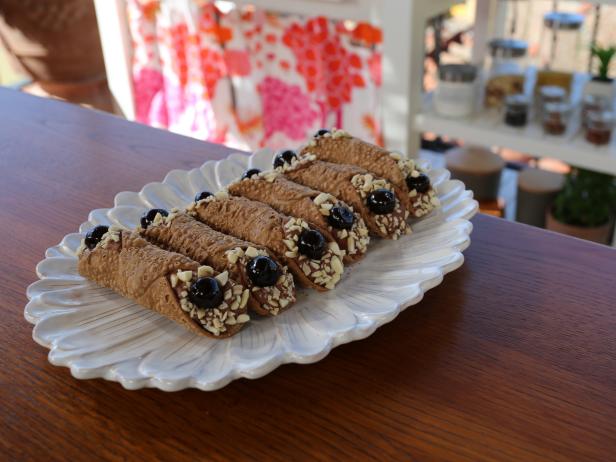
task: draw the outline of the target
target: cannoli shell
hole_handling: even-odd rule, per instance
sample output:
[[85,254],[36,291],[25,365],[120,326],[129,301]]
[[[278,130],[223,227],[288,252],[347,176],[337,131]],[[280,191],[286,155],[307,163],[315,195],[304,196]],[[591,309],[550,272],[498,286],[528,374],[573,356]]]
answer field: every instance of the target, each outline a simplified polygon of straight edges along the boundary
[[201,264],[208,265],[220,272],[228,270],[231,278],[239,282],[241,278],[239,268],[230,265],[224,253],[237,247],[246,248],[252,244],[219,232],[200,222],[187,214],[180,213],[168,224],[151,225],[146,229],[141,231],[142,235],[149,240],[166,249],[180,253],[187,256]]
[[[78,266],[79,274],[130,299],[143,306],[157,312],[196,334],[215,337],[201,327],[185,312],[181,308],[176,294],[169,282],[168,276],[180,270],[188,270],[197,271],[199,264],[187,257],[180,254],[166,251],[151,244],[137,234],[122,230],[120,234],[120,242],[109,242],[105,248],[99,246],[92,250],[86,248],[79,257]],[[229,326],[228,331],[215,338],[233,335],[243,326]]]
[[[208,265],[220,272],[227,270],[231,278],[247,287],[251,285],[245,273],[240,267],[240,263],[232,264],[227,260],[226,251],[239,247],[244,250],[251,246],[259,249],[259,246],[217,231],[187,214],[181,213],[174,217],[169,224],[151,225],[141,232],[147,239],[165,248],[188,256],[199,263]],[[270,313],[264,309],[251,291],[248,301],[249,307],[261,315],[267,315]]]
[[411,201],[408,195],[409,191],[405,178],[396,160],[390,156],[388,151],[383,148],[354,137],[346,136],[335,138],[331,137],[319,137],[315,139],[313,144],[303,147],[301,154],[311,153],[320,160],[340,164],[349,164],[354,165],[373,173],[377,176],[388,180],[394,187],[395,192],[405,209],[410,210]]
[[291,218],[276,211],[265,204],[247,199],[243,197],[233,196],[223,200],[199,201],[192,210],[196,218],[220,232],[266,247],[282,261],[286,263],[289,269],[302,286],[313,288],[319,291],[326,291],[327,289],[312,282],[303,272],[299,266],[296,258],[290,258],[285,255],[287,248],[283,241],[285,239],[284,224]]
[[385,237],[376,222],[373,214],[369,209],[360,195],[353,185],[351,181],[355,175],[368,173],[364,169],[353,165],[338,164],[320,161],[307,161],[293,169],[285,172],[285,176],[292,181],[329,193],[343,200],[354,208],[364,220],[367,226],[372,233],[381,237]]
[[328,229],[328,224],[325,216],[321,214],[318,207],[313,201],[321,192],[293,182],[279,175],[272,182],[262,179],[246,179],[229,185],[228,190],[232,195],[244,197],[253,201],[261,202],[268,205],[279,212],[287,215],[304,219],[323,234],[326,240],[332,241],[336,239]]

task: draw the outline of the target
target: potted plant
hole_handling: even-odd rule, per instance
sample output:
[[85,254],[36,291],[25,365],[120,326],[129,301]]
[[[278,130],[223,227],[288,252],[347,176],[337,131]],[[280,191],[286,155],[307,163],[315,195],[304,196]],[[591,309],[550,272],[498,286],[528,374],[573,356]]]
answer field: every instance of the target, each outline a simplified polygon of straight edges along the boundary
[[614,221],[614,213],[616,209],[616,182],[613,176],[581,169],[572,171],[567,177],[564,187],[555,199],[553,205],[547,214],[546,225],[548,229],[584,239],[606,244],[610,243],[612,226]]
[[606,97],[610,100],[612,100],[614,96],[614,84],[613,79],[609,77],[609,66],[612,59],[616,53],[616,47],[612,46],[605,48],[600,47],[595,44],[591,47],[591,53],[593,58],[597,58],[599,62],[598,72],[587,84],[585,88],[585,94],[589,94]]
[[74,102],[84,102],[106,110],[112,110],[111,96],[107,87],[105,69],[94,4],[91,0],[0,0],[0,43],[13,59],[14,64],[34,82],[24,89],[36,94],[53,95]]

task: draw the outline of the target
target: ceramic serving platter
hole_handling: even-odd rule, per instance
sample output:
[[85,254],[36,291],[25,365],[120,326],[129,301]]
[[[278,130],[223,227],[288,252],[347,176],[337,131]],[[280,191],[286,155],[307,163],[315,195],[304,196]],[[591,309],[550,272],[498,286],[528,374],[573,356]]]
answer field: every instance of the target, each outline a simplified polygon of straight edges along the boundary
[[199,190],[215,191],[237,178],[248,168],[270,169],[272,152],[261,151],[250,156],[238,153],[220,161],[210,161],[191,171],[172,170],[161,183],[149,183],[139,192],[121,192],[116,196],[114,208],[93,210],[79,232],[65,236],[59,244],[47,249],[44,260],[37,265],[38,280],[27,288],[29,302],[25,309],[25,318],[34,325],[33,340],[50,349],[49,361],[55,365],[68,367],[74,377],[81,379],[100,378],[119,382],[127,389],[154,387],[167,391],[174,391],[192,387],[204,390],[215,390],[240,377],[259,378],[284,363],[311,363],[320,360],[338,345],[367,337],[383,324],[393,321],[402,310],[419,302],[426,291],[441,283],[445,274],[458,268],[463,262],[462,251],[469,246],[472,226],[469,220],[478,210],[477,203],[461,181],[451,180],[448,170],[426,168],[442,204],[441,208],[419,221],[412,223],[413,234],[396,241],[373,240],[366,257],[360,262],[347,268],[338,288],[325,294],[303,289],[298,290],[298,301],[294,307],[278,317],[254,319],[245,329],[231,339],[217,340],[197,336],[161,316],[83,278],[77,272],[76,250],[84,233],[93,226],[102,224],[135,228],[141,215],[150,208],[186,207]]

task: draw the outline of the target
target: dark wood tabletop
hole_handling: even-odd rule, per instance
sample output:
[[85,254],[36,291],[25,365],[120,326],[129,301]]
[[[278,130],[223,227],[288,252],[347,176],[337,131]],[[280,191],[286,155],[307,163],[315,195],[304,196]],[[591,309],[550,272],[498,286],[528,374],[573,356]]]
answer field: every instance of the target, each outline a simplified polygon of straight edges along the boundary
[[170,393],[152,389],[129,391],[107,380],[76,380],[67,369],[49,365],[46,349],[33,343],[32,326],[23,319],[26,286],[36,279],[35,266],[49,246],[55,245],[66,234],[75,231],[91,209],[112,206],[117,191],[140,189],[147,182],[160,180],[172,168],[191,168],[226,155],[229,149],[138,125],[108,115],[0,89],[0,348],[1,395],[0,460],[169,460],[180,461],[207,460],[491,460],[524,461],[536,460],[607,461],[616,458],[616,250],[485,216],[477,216],[465,264],[427,294],[424,299],[367,339],[335,348],[325,359],[313,365],[285,365],[259,380],[238,380],[215,393],[192,390]]

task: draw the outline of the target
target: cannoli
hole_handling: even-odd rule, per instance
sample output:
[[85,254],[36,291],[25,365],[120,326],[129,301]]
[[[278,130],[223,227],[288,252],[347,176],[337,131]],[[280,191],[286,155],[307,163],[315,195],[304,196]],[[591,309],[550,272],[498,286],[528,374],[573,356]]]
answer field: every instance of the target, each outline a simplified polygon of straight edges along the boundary
[[360,214],[371,233],[378,237],[397,239],[403,234],[411,232],[407,224],[408,213],[398,199],[391,184],[387,180],[376,177],[371,173],[357,166],[331,163],[317,160],[314,155],[308,154],[299,157],[295,157],[274,170],[284,173],[285,177],[292,181],[332,195],[344,201]]
[[342,260],[344,253],[335,241],[328,241],[322,233],[300,218],[283,215],[263,203],[252,201],[242,197],[229,196],[226,191],[219,191],[214,195],[193,203],[187,210],[189,214],[220,232],[266,247],[278,258],[285,263],[301,285],[323,291],[334,288],[341,277],[344,270]]
[[89,231],[78,250],[78,268],[79,274],[132,300],[168,318],[195,333],[215,338],[228,337],[238,332],[249,319],[246,307],[249,291],[231,279],[227,271],[219,273],[208,266],[201,266],[195,261],[183,255],[162,249],[148,242],[136,233],[105,226],[97,226]]
[[320,231],[327,237],[336,241],[341,249],[345,251],[344,262],[349,263],[359,260],[365,253],[370,239],[368,230],[362,218],[347,205],[330,194],[317,191],[308,187],[292,182],[276,171],[260,172],[253,169],[246,172],[242,179],[231,184],[227,188],[230,194],[265,203],[274,209],[286,215],[302,218]]
[[403,205],[409,212],[411,217],[418,218],[431,212],[434,208],[439,206],[439,200],[429,178],[415,163],[412,159],[403,158],[398,152],[391,152],[352,136],[342,130],[331,129],[331,131],[323,129],[317,132],[307,145],[302,148],[301,154],[313,154],[320,160],[334,163],[355,165],[369,171],[393,184],[397,195]]
[[230,278],[241,283],[245,287],[249,289],[248,307],[262,315],[276,315],[289,308],[295,301],[295,287],[293,279],[286,266],[281,264],[272,257],[265,248],[216,231],[188,214],[174,210],[170,213],[161,209],[153,209],[146,214],[139,230],[140,234],[148,240],[166,249],[186,255],[201,264],[208,265],[218,271],[228,271]]

